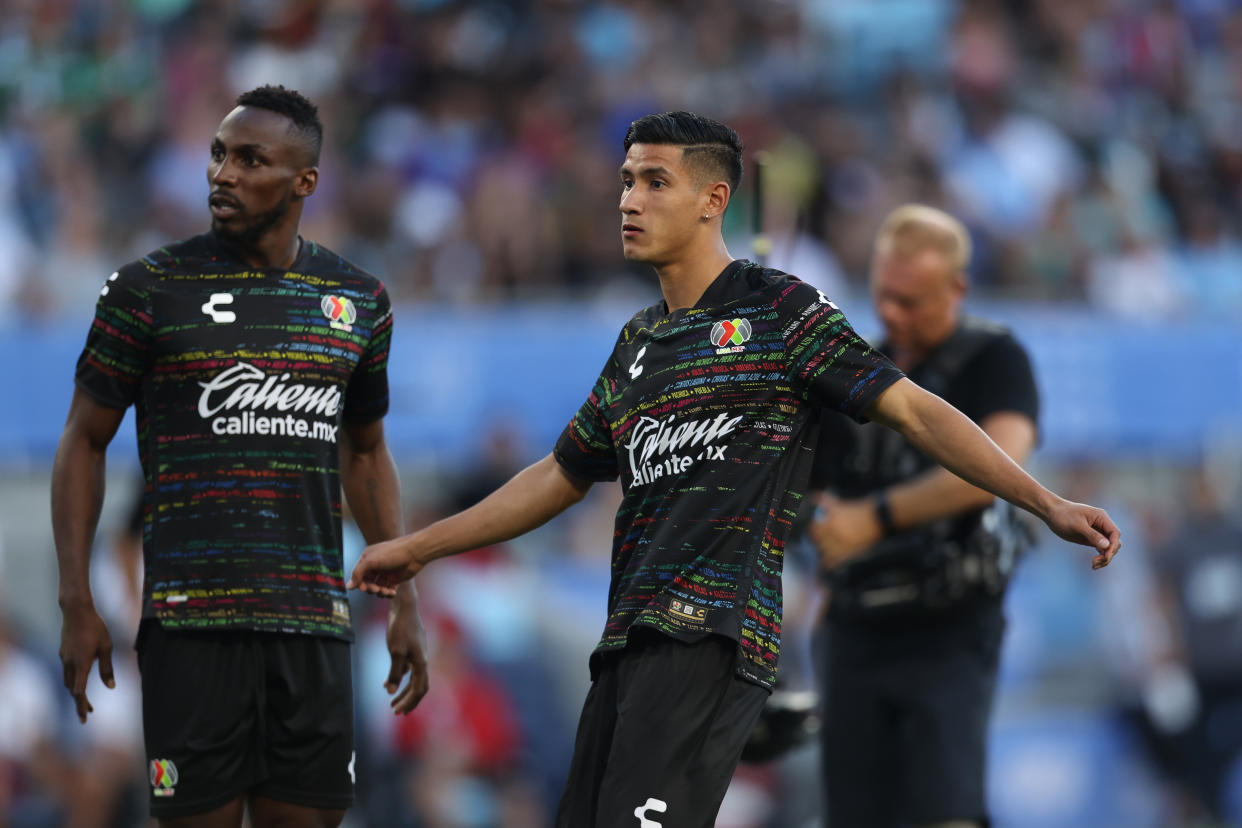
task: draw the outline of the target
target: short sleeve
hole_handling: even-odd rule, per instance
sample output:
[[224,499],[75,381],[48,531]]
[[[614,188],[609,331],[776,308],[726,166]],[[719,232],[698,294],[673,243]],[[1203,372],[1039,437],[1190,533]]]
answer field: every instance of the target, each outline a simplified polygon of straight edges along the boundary
[[376,306],[375,312],[376,316],[368,343],[350,380],[345,397],[344,417],[352,422],[368,422],[380,419],[389,412],[389,388],[387,370],[393,327],[393,317],[390,299],[384,286],[380,284],[375,298]]
[[610,357],[588,397],[561,434],[554,449],[554,457],[563,468],[580,478],[595,481],[608,481],[616,479],[619,473],[611,429],[604,415],[603,407],[615,388],[615,357]]
[[151,297],[151,281],[145,270],[129,265],[110,276],[102,289],[96,305],[95,314],[84,348],[78,359],[74,378],[77,386],[102,405],[124,410],[136,401],[143,378],[150,366],[154,325]]
[[870,347],[852,328],[839,308],[816,289],[804,283],[800,283],[781,298],[781,309],[785,324],[789,374],[793,385],[811,402],[845,414],[858,421],[866,421],[862,412],[885,390],[904,375],[887,357]]
[[963,368],[960,381],[954,383],[952,402],[975,423],[980,422],[992,414],[1004,411],[1015,412],[1025,415],[1038,425],[1040,412],[1040,400],[1030,358],[1020,343],[1009,334],[998,337],[990,343]]

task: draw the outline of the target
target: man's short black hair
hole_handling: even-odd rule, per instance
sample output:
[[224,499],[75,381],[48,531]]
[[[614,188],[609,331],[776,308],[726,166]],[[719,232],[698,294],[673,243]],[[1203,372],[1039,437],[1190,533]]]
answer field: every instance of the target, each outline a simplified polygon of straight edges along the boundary
[[322,144],[323,128],[318,115],[317,106],[298,92],[287,88],[282,85],[263,85],[242,94],[236,99],[236,105],[267,110],[285,116],[292,121],[294,129],[306,144],[311,157],[311,165],[317,165]]
[[632,122],[624,138],[624,148],[627,153],[634,143],[676,145],[684,147],[683,158],[687,165],[696,168],[701,180],[709,176],[716,176],[728,182],[732,192],[736,193],[742,179],[743,165],[742,161],[743,147],[739,136],[732,128],[715,120],[686,111],[676,111],[644,116]]

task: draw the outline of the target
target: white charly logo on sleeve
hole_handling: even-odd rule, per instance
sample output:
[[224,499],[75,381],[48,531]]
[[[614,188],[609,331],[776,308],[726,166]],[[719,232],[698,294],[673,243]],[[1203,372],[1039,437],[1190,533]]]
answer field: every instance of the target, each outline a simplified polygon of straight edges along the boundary
[[109,276],[106,283],[101,289],[100,296],[107,296],[110,291],[110,284],[116,281],[119,276],[119,272],[115,272]]
[[[286,384],[292,377],[291,373],[267,374],[256,366],[240,361],[207,381],[198,383],[202,389],[197,408],[200,417],[211,421],[211,431],[217,435],[267,435],[309,438],[333,442],[337,440],[337,416],[342,400],[340,388],[330,385]],[[258,413],[274,410],[282,416],[269,416]]]
[[351,752],[351,757],[347,768],[350,778],[352,784],[356,784],[355,771],[356,752]]
[[210,300],[201,307],[202,312],[211,317],[214,322],[227,324],[236,321],[236,314],[232,311],[218,310],[217,305],[229,305],[233,303],[234,299],[233,295],[228,293],[215,293],[211,295]]
[[819,302],[834,310],[840,310],[837,306],[826,297],[822,290],[817,290],[817,297]]
[[[646,484],[665,476],[684,473],[698,460],[724,460],[726,445],[717,443],[734,431],[744,417],[722,413],[713,418],[690,420],[675,424],[676,415],[670,415],[660,421],[643,415],[632,429],[629,441],[625,446],[629,454],[630,469],[633,477],[630,485]],[[697,448],[697,454],[688,451]]]
[[663,823],[647,818],[647,812],[652,811],[659,813],[663,813],[667,811],[668,807],[666,802],[658,798],[650,797],[645,803],[634,810],[634,815],[639,821],[639,828],[663,828]]
[[644,366],[640,366],[639,363],[642,359],[647,349],[647,346],[643,346],[638,352],[632,364],[628,369],[632,379],[636,379],[644,370]]

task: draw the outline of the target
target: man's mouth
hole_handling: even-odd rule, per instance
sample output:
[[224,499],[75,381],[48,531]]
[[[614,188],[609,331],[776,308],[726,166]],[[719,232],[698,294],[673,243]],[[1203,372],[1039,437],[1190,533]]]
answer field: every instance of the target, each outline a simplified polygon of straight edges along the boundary
[[632,224],[624,223],[622,227],[622,233],[624,238],[632,238],[642,232],[642,228]]
[[214,193],[209,198],[209,205],[212,215],[217,219],[230,217],[241,211],[242,207],[239,201],[230,196],[220,193]]

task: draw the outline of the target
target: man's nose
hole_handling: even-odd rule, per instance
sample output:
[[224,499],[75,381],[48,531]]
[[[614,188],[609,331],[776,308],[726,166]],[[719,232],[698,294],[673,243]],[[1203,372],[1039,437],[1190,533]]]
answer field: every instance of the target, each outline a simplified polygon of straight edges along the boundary
[[217,183],[228,184],[235,181],[235,177],[232,165],[227,157],[217,164],[213,163],[209,168],[209,180]]

